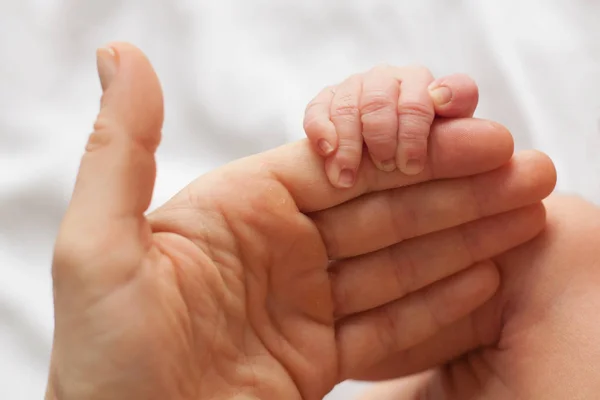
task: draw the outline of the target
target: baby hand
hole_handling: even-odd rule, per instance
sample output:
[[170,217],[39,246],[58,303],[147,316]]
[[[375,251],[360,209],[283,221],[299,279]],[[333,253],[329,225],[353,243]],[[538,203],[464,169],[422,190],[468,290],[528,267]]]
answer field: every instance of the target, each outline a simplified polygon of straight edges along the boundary
[[478,88],[474,81],[465,75],[453,75],[435,80],[428,69],[420,67],[402,67],[378,66],[365,73],[351,76],[340,84],[325,88],[307,105],[304,121],[305,132],[318,153],[326,158],[326,172],[332,184],[337,187],[346,188],[353,186],[357,170],[362,159],[363,141],[373,163],[381,170],[392,171],[397,168],[405,174],[414,175],[423,171],[427,158],[427,144],[430,127],[436,115],[443,117],[471,117],[478,103]]

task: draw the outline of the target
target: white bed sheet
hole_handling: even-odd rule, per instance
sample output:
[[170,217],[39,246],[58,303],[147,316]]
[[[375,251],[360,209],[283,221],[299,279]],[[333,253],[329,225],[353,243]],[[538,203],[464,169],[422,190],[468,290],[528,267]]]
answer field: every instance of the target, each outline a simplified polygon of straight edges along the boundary
[[[159,171],[154,205],[162,203],[194,177],[228,161],[302,137],[301,122],[305,103],[323,86],[379,63],[427,65],[438,75],[461,71],[471,74],[481,86],[481,104],[478,115],[504,122],[515,133],[518,148],[538,148],[553,156],[559,171],[559,188],[600,202],[600,95],[600,3],[583,0],[478,1],[394,0],[297,1],[279,0],[232,1],[152,0],[0,0],[0,399],[35,399],[43,397],[52,331],[50,257],[56,229],[68,199],[83,146],[96,114],[100,91],[95,74],[94,48],[114,39],[131,41],[147,51],[163,82],[167,104],[164,142],[158,153]],[[358,393],[359,385],[344,383],[330,395],[329,400],[351,399]]]

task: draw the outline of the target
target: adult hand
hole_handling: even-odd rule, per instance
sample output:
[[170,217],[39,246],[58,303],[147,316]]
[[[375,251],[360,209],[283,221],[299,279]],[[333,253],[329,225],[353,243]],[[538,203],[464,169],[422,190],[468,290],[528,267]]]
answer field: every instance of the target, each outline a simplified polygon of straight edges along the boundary
[[[445,330],[446,340],[452,340],[457,347],[470,347],[478,343],[481,349],[465,355],[439,369],[409,379],[388,383],[374,389],[365,399],[400,400],[419,398],[436,400],[471,399],[594,399],[600,392],[600,341],[600,320],[596,317],[600,304],[600,208],[578,198],[555,196],[547,200],[548,224],[543,234],[532,241],[497,258],[502,277],[502,286],[498,294],[471,319],[473,329],[460,329],[458,324]],[[395,368],[395,373],[405,373],[403,369]],[[433,339],[428,344],[435,346]]]
[[[429,163],[422,174],[413,177],[379,171],[366,159],[353,189],[335,190],[327,181],[320,158],[303,141],[230,164],[198,179],[150,216],[143,215],[151,200],[155,174],[154,152],[159,143],[162,120],[162,99],[159,83],[149,63],[138,50],[126,44],[117,44],[99,51],[99,67],[104,92],[101,111],[83,157],[72,200],[57,238],[53,267],[56,324],[47,398],[67,399],[202,399],[206,398],[321,399],[338,381],[360,374],[365,367],[383,360],[387,354],[407,350],[437,332],[442,326],[463,317],[493,295],[498,283],[497,271],[486,259],[535,236],[545,224],[539,201],[550,191],[554,181],[536,173],[552,167],[544,156],[534,153],[511,160],[512,139],[505,129],[493,123],[470,119],[441,121],[432,127]],[[431,360],[418,358],[426,366]]]

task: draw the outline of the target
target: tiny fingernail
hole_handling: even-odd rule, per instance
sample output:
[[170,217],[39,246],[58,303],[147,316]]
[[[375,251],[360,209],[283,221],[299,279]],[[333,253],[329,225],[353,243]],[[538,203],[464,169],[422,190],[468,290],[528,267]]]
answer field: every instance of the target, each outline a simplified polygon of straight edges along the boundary
[[353,171],[349,169],[343,169],[340,173],[338,180],[339,187],[340,186],[345,188],[349,188],[353,186],[354,182],[355,176]]
[[390,159],[382,162],[376,161],[375,163],[378,168],[379,169],[386,172],[391,172],[395,170],[396,168],[396,163],[394,159]]
[[434,102],[438,106],[442,106],[449,103],[452,98],[452,91],[448,87],[444,86],[441,86],[430,89],[430,94]]
[[324,155],[326,155],[326,156],[332,153],[334,149],[332,145],[326,140],[324,139],[320,139],[318,142],[318,146]]
[[110,48],[101,48],[97,50],[97,67],[100,80],[103,92],[107,90],[117,72],[118,66],[117,57],[116,53],[114,49],[109,47]]
[[421,160],[416,159],[412,159],[407,161],[404,167],[405,168],[401,168],[402,172],[407,175],[416,175],[423,171],[424,167],[423,162],[422,164]]

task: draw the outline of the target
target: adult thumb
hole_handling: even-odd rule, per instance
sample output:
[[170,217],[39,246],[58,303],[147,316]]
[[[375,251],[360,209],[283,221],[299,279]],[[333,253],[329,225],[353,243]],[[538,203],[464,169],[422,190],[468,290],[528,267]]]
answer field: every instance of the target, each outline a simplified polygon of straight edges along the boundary
[[99,276],[113,284],[130,274],[141,256],[149,248],[151,236],[144,214],[151,201],[156,173],[155,152],[160,140],[163,117],[163,99],[159,81],[149,61],[140,50],[131,45],[123,43],[115,43],[97,51],[97,65],[103,91],[101,109],[83,155],[72,198],[61,227],[55,248],[53,271],[56,284],[71,282],[80,285],[83,280],[96,280]]
[[90,217],[104,221],[122,218],[141,218],[150,203],[154,184],[156,168],[154,154],[160,140],[163,117],[163,105],[162,94],[157,77],[150,63],[139,49],[127,44],[114,44],[97,51],[98,72],[103,90],[100,113],[94,126],[94,132],[90,135],[82,161],[70,207],[74,210],[85,212]]

